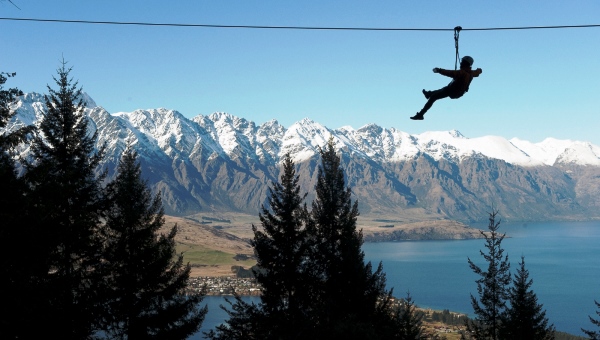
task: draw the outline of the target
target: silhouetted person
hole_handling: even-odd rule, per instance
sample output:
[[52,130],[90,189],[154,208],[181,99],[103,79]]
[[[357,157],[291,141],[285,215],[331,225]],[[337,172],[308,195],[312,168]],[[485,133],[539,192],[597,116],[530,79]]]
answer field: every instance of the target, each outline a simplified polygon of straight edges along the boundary
[[474,59],[469,56],[465,56],[461,59],[460,70],[447,70],[439,68],[434,68],[432,72],[437,73],[453,78],[453,80],[446,86],[438,90],[432,91],[422,90],[423,94],[428,100],[421,111],[414,116],[409,118],[415,120],[424,120],[424,115],[431,107],[436,100],[442,99],[448,97],[455,99],[462,97],[468,90],[473,77],[478,77],[482,72],[481,68],[474,70],[471,69]]

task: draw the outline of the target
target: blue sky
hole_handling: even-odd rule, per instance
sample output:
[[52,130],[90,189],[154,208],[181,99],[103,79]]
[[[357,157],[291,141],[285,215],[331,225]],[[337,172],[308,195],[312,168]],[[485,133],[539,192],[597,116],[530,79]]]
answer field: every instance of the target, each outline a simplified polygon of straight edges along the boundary
[[[470,91],[460,100],[439,100],[421,122],[408,120],[425,104],[421,89],[436,89],[446,85],[450,79],[431,72],[433,67],[454,68],[455,49],[452,31],[320,31],[126,26],[28,22],[0,20],[0,71],[18,73],[7,85],[16,86],[27,92],[45,92],[63,57],[73,68],[72,75],[92,98],[111,113],[162,107],[178,110],[187,117],[224,111],[260,124],[275,118],[286,127],[306,117],[333,128],[349,125],[355,128],[371,123],[415,134],[427,131],[456,129],[469,138],[492,135],[539,142],[548,137],[588,141],[600,146],[600,28],[582,28],[492,31],[463,31],[460,36],[460,54],[475,57],[474,68],[481,67],[484,73],[472,83]],[[20,10],[5,0],[0,0],[0,17],[106,21],[233,25],[405,28],[477,28],[600,24],[600,1],[524,1],[520,0],[492,1],[331,1],[179,0],[175,1],[135,0],[119,1],[99,0],[12,0]]]

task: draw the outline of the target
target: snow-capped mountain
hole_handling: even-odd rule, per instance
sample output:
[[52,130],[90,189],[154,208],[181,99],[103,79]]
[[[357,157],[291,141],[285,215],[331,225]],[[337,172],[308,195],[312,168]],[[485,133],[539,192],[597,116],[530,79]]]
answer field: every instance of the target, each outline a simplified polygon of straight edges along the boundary
[[[98,145],[106,144],[107,150],[105,166],[111,176],[123,150],[133,146],[140,155],[143,172],[153,189],[161,192],[167,214],[183,215],[206,211],[236,211],[255,214],[265,201],[270,183],[278,179],[280,159],[288,152],[297,164],[303,190],[309,193],[310,202],[319,163],[318,150],[332,136],[341,155],[348,183],[359,202],[361,215],[392,216],[397,219],[446,218],[465,220],[484,220],[492,206],[500,210],[505,218],[516,220],[562,219],[587,219],[600,217],[600,147],[586,142],[549,138],[537,144],[515,138],[510,140],[495,136],[469,138],[456,131],[438,131],[413,135],[394,129],[387,129],[371,124],[355,129],[348,127],[332,129],[306,118],[286,128],[274,120],[257,126],[254,122],[225,113],[215,113],[188,119],[178,112],[162,108],[110,114],[85,94],[86,112],[91,121],[90,127],[98,132]],[[39,122],[45,109],[42,95],[32,93],[22,96],[13,108],[17,113],[8,129]]]

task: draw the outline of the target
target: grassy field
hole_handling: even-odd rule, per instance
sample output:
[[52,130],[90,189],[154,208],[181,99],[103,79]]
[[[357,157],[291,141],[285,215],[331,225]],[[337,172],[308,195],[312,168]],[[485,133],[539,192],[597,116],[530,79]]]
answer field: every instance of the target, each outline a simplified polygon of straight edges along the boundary
[[188,262],[193,265],[238,265],[246,267],[254,265],[257,262],[253,260],[238,261],[234,259],[235,254],[225,252],[208,248],[204,246],[180,243],[177,243],[177,253],[183,253],[184,257],[184,262]]
[[256,260],[237,260],[234,258],[236,254],[213,249],[205,246],[176,242],[176,249],[177,253],[183,253],[184,259],[184,263],[188,263],[192,266],[191,275],[193,277],[204,276],[227,276],[232,275],[231,268],[233,266],[241,266],[247,269],[256,264]]
[[[257,216],[253,216],[241,214],[223,214],[218,215],[200,214],[185,218],[169,216],[165,216],[165,225],[161,231],[167,234],[175,224],[178,228],[176,237],[177,247],[177,252],[183,252],[185,261],[193,265],[191,276],[231,276],[231,266],[240,266],[247,269],[256,263],[251,260],[236,260],[235,257],[241,258],[253,256],[255,252],[249,242],[254,236],[251,225],[261,226],[256,223]],[[379,240],[389,240],[389,235],[395,237],[396,233],[401,234],[410,239],[426,239],[438,236],[448,239],[480,237],[478,230],[467,228],[462,224],[451,221],[441,220],[418,222],[401,221],[389,216],[379,216],[375,220],[364,219],[360,221],[358,228],[363,230],[364,237]]]

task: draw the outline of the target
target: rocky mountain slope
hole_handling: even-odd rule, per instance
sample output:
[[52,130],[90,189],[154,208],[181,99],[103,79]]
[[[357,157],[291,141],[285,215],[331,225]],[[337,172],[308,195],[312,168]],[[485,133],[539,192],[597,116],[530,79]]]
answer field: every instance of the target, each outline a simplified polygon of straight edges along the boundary
[[[407,222],[436,219],[449,219],[467,222],[485,220],[492,208],[499,210],[504,220],[515,221],[600,219],[600,147],[584,142],[549,138],[540,143],[490,136],[469,139],[456,131],[427,132],[415,136],[395,129],[385,129],[373,124],[356,129],[349,127],[331,129],[307,118],[285,128],[275,120],[260,125],[226,113],[215,113],[188,119],[177,111],[165,109],[138,110],[111,114],[86,97],[91,129],[98,132],[98,145],[105,144],[108,152],[103,167],[109,170],[110,178],[123,150],[128,147],[136,148],[141,157],[143,173],[154,190],[162,193],[166,212],[172,215],[183,216],[201,212],[209,213],[238,212],[256,215],[260,206],[265,203],[269,184],[278,179],[280,159],[289,152],[297,164],[303,190],[309,193],[307,203],[311,203],[319,163],[318,150],[332,136],[341,155],[347,179],[359,204],[361,215]],[[29,93],[23,96],[13,107],[18,113],[8,128],[39,122],[45,109],[42,94]],[[28,151],[25,147],[21,152],[25,157]]]

